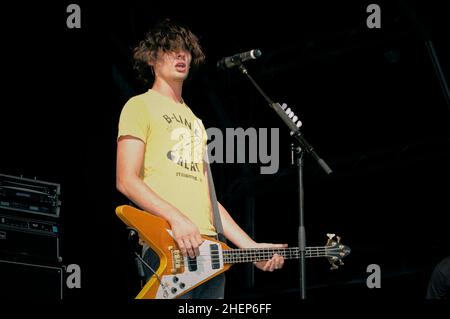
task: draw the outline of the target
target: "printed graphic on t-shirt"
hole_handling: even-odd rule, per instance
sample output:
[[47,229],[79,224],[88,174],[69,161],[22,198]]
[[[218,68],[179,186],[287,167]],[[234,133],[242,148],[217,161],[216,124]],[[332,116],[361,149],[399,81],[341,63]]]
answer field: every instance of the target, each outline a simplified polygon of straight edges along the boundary
[[177,172],[175,176],[190,178],[196,181],[202,181],[201,176],[200,165],[203,160],[204,149],[203,142],[203,132],[202,125],[199,119],[191,121],[178,114],[173,113],[171,114],[165,114],[162,116],[168,125],[166,128],[170,133],[171,140],[176,142],[167,153],[167,159],[175,163],[180,167],[184,169],[183,172]]

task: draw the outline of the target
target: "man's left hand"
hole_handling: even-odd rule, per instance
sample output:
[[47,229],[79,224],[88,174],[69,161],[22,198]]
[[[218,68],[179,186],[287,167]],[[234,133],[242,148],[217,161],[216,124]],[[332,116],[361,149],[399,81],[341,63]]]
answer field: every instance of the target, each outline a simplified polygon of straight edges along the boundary
[[[272,258],[270,260],[257,262],[254,263],[256,267],[264,271],[268,271],[272,272],[277,269],[281,269],[283,267],[284,263],[284,258],[278,254],[274,254]],[[263,243],[259,243],[253,248],[284,248],[288,246],[287,244],[273,244]]]

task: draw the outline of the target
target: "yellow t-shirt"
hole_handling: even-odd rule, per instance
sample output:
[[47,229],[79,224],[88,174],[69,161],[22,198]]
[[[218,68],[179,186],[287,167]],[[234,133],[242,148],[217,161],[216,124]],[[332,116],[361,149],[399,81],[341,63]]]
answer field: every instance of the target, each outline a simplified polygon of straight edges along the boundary
[[145,143],[145,157],[141,176],[144,182],[156,193],[162,198],[177,208],[191,220],[199,229],[203,235],[215,235],[215,229],[212,223],[212,211],[207,179],[203,169],[203,161],[206,149],[207,135],[201,120],[197,118],[186,104],[176,102],[154,90],[150,90],[145,93],[131,98],[125,105],[120,115],[118,136],[130,135],[140,139]]

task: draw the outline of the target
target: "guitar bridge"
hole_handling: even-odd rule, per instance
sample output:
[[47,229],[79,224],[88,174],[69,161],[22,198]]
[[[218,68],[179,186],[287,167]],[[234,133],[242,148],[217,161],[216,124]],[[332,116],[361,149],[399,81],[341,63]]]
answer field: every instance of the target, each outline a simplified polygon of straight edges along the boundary
[[171,270],[172,274],[175,274],[183,271],[184,264],[183,261],[183,257],[180,250],[174,249],[173,245],[168,247],[170,254],[172,258],[172,266]]

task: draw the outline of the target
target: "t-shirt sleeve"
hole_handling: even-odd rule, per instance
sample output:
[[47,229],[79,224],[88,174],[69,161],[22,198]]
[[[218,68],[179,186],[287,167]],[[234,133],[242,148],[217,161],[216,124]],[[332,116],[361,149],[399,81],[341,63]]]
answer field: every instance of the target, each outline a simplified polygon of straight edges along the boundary
[[118,134],[117,138],[128,135],[141,139],[144,143],[146,142],[150,127],[150,121],[146,107],[144,103],[135,98],[132,98],[126,103],[121,112],[119,121]]

